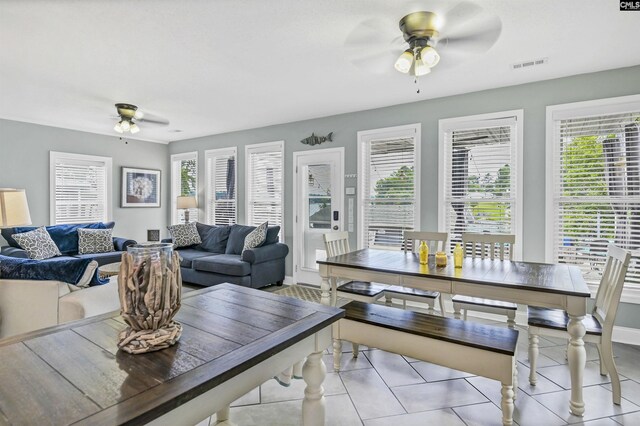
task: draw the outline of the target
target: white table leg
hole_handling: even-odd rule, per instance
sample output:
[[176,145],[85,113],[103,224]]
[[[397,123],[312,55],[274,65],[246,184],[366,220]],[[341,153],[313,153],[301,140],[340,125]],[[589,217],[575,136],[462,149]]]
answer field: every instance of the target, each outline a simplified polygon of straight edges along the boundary
[[325,422],[325,406],[324,389],[322,385],[326,375],[326,368],[322,359],[322,352],[314,352],[308,356],[303,368],[303,378],[307,385],[305,389],[305,395],[302,406],[303,422],[303,426],[324,426]]
[[230,413],[230,408],[227,406],[221,410],[216,413],[216,421],[215,425],[218,426],[236,426],[230,421],[229,417]]
[[321,286],[321,303],[325,305],[330,305],[331,303],[330,291],[331,287],[330,285],[329,278],[325,276],[322,277]]
[[583,374],[586,362],[586,352],[583,339],[586,330],[582,321],[585,316],[578,316],[569,314],[569,321],[567,326],[567,330],[570,336],[570,340],[567,352],[571,379],[571,387],[570,412],[577,416],[583,416],[585,409],[583,397]]
[[333,349],[334,367],[334,371],[339,373],[341,365],[342,345],[342,341],[339,339],[333,339]]
[[513,417],[514,407],[513,398],[514,400],[513,386],[504,384],[502,384],[502,388],[501,392],[502,398],[501,402],[502,414],[502,421],[504,426],[508,426],[513,425]]
[[538,335],[533,334],[530,332],[528,337],[529,339],[528,356],[530,366],[530,370],[529,381],[532,386],[535,386],[537,382],[537,360],[539,353],[539,339]]

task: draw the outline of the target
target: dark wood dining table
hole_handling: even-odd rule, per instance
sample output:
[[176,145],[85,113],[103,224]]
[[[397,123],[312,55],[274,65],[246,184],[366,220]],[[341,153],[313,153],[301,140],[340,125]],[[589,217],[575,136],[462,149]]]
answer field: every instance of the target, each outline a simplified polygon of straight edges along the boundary
[[0,424],[110,425],[163,424],[194,424],[217,412],[219,421],[228,419],[230,403],[305,357],[303,377],[307,385],[303,401],[303,425],[324,425],[324,392],[322,386],[325,375],[322,353],[331,343],[331,324],[344,316],[344,310],[230,284],[222,284],[210,288],[186,293],[176,318],[183,326],[182,336],[176,345],[156,352],[134,355],[117,350],[117,334],[126,326],[117,312],[17,336],[0,341]]
[[[464,259],[462,268],[454,268],[451,256],[446,267],[436,267],[434,258],[430,257],[428,264],[420,265],[417,254],[409,252],[369,249],[364,249],[317,261],[322,279],[322,302],[329,305],[334,304],[338,279],[376,282],[436,291],[447,294],[458,294],[506,301],[535,306],[562,309],[567,311],[569,318],[567,328],[570,338],[567,354],[571,378],[571,395],[569,405],[570,412],[581,417],[584,413],[585,407],[582,392],[583,374],[586,362],[584,343],[585,328],[582,321],[585,316],[590,292],[578,267],[562,264],[553,264],[473,258]],[[334,341],[334,346],[338,347],[339,343]]]

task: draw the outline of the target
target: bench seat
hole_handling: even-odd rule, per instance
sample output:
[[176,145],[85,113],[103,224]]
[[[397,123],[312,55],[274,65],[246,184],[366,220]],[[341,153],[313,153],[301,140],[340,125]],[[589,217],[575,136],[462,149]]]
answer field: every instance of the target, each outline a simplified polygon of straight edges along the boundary
[[[517,341],[519,332],[515,330],[426,314],[379,305],[353,301],[343,306],[346,316],[334,325],[334,353],[341,353],[341,339],[399,354],[446,367],[459,370],[500,381],[502,385],[502,399],[503,425],[513,425],[513,401],[517,387],[516,356]],[[334,357],[334,369],[339,370],[339,357]]]

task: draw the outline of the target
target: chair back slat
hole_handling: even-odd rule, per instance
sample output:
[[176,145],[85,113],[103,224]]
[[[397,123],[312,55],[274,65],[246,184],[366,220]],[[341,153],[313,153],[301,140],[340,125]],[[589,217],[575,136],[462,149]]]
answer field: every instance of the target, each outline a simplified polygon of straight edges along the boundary
[[614,245],[608,245],[608,256],[596,296],[592,315],[599,321],[603,328],[603,335],[612,333],[614,323],[625,279],[631,256],[629,252]]
[[465,256],[469,256],[473,258],[479,257],[482,259],[489,258],[494,260],[497,252],[499,260],[513,260],[513,256],[515,243],[515,235],[509,234],[490,234],[468,233],[462,233],[462,244]]
[[327,253],[327,257],[331,257],[336,256],[347,253],[351,251],[349,245],[348,232],[331,232],[323,235],[325,246]]
[[429,248],[429,252],[434,254],[438,251],[446,251],[446,246],[448,238],[448,233],[444,232],[434,232],[412,231],[404,231],[404,236],[403,251],[408,251],[417,252],[422,241],[426,243]]

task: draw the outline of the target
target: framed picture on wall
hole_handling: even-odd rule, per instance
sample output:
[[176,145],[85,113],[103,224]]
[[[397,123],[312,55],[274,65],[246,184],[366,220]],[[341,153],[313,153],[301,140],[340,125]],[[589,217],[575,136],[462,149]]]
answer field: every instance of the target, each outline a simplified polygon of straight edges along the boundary
[[161,178],[161,170],[156,170],[122,167],[122,184],[121,207],[160,207],[160,194],[161,188],[160,184]]

